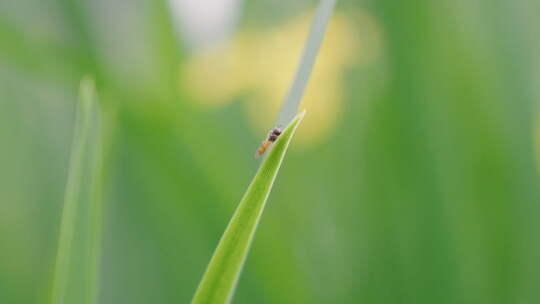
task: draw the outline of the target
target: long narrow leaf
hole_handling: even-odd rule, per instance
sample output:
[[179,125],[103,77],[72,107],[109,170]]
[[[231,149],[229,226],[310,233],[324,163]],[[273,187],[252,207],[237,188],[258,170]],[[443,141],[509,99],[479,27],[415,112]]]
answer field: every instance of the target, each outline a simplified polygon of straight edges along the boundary
[[[80,92],[80,98],[77,111],[70,160],[60,227],[58,246],[51,297],[51,303],[56,304],[67,302],[66,297],[71,279],[75,239],[78,233],[87,230],[86,242],[83,246],[88,255],[80,260],[93,265],[84,267],[77,267],[76,272],[83,277],[92,278],[97,275],[97,270],[90,269],[97,265],[97,248],[94,248],[99,240],[96,231],[92,232],[100,221],[100,185],[98,179],[101,169],[96,167],[96,162],[100,162],[101,154],[99,147],[99,123],[97,107],[95,103],[95,91],[93,81],[87,77],[81,81]],[[93,300],[95,292],[89,289],[96,288],[96,284],[87,281],[87,284],[81,284],[79,290],[86,290],[86,295],[77,299],[81,303],[88,303]],[[88,209],[92,218],[84,221],[90,225],[84,228],[80,223],[80,214],[85,214]],[[81,202],[84,201],[83,195],[85,189],[90,189],[89,206],[83,206]],[[85,240],[84,235],[77,239]]]
[[296,114],[312,71],[328,25],[329,21],[331,17],[337,0],[321,0],[318,6],[313,20],[311,26],[309,35],[305,43],[302,56],[296,72],[294,80],[290,87],[287,95],[282,104],[280,112],[277,120],[276,125],[287,125]]
[[263,162],[247,190],[222,237],[191,303],[229,303],[234,293],[241,271],[267,200],[289,144],[295,131],[304,116],[305,112],[298,114],[283,132]]
[[102,242],[103,208],[104,161],[104,131],[103,133],[104,126],[100,124],[99,127],[97,140],[95,144],[95,155],[93,159],[91,189],[88,213],[87,247],[86,274],[87,279],[86,300],[86,304],[97,304],[99,301],[99,282],[101,263]]

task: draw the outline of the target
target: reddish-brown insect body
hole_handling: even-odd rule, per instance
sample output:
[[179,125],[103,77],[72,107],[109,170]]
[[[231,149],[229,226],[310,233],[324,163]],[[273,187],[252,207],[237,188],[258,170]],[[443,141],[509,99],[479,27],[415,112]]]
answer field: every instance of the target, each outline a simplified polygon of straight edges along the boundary
[[276,127],[271,130],[268,135],[266,140],[262,142],[262,143],[258,150],[257,149],[256,157],[258,157],[264,154],[267,150],[278,138],[281,134],[282,133],[282,129],[278,127]]

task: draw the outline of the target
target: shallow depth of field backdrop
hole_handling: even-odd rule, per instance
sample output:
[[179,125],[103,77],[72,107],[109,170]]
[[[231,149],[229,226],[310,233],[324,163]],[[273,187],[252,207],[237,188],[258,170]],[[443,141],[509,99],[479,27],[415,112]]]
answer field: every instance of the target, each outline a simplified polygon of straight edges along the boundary
[[[308,112],[281,169],[238,287],[234,303],[540,303],[540,184],[539,173],[540,147],[540,3],[536,0],[415,0],[339,1],[303,103]],[[254,152],[273,122],[294,72],[313,12],[314,1],[248,1],[4,0],[0,2],[0,303],[46,303],[49,299],[73,129],[79,81],[84,74],[93,74],[110,133],[107,145],[103,262],[100,303],[187,303],[192,296],[220,236],[257,167]]]

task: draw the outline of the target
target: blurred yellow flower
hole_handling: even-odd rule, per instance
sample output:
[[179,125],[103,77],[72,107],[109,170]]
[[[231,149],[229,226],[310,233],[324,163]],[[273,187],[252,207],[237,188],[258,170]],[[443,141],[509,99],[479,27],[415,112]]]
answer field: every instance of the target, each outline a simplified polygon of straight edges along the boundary
[[[182,87],[196,104],[208,108],[216,108],[226,105],[242,94],[247,94],[246,111],[257,133],[263,133],[272,127],[280,105],[294,76],[309,29],[313,13],[300,15],[270,30],[258,31],[248,29],[241,31],[230,41],[217,47],[194,54],[183,68]],[[296,139],[301,143],[315,143],[329,136],[342,115],[344,88],[343,80],[345,69],[353,65],[363,65],[371,63],[380,56],[381,36],[377,25],[372,17],[362,11],[336,12],[331,21],[300,108],[309,110],[305,121]]]

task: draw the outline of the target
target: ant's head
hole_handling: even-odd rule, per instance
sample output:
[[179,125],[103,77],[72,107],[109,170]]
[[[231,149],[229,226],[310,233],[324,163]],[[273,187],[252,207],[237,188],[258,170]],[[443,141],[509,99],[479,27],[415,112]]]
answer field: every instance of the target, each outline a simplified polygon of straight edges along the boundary
[[282,129],[279,127],[274,127],[276,128],[272,129],[272,134],[276,136],[278,136],[282,133]]

